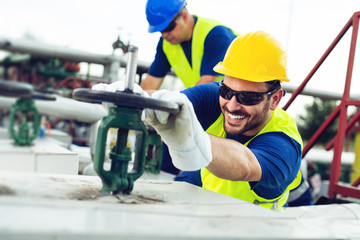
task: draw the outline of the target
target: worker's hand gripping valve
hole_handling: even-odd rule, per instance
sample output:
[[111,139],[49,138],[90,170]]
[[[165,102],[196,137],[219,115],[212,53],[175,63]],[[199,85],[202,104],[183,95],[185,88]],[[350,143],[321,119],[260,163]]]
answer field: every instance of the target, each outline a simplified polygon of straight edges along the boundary
[[164,142],[168,145],[170,154],[174,165],[181,170],[192,171],[208,166],[212,159],[211,144],[209,136],[203,129],[198,121],[191,103],[186,96],[182,93],[164,90],[160,90],[152,94],[151,98],[166,101],[178,103],[181,107],[179,114],[173,114],[159,110],[147,109],[145,111],[145,121],[155,129],[162,138]]
[[[95,84],[92,88],[92,90],[102,91],[111,92],[121,91],[125,90],[125,82],[122,78],[121,80],[114,82],[110,84],[103,83]],[[140,95],[145,97],[149,97],[148,93],[141,88],[138,84],[134,83],[133,84],[133,92],[136,93],[140,94]]]

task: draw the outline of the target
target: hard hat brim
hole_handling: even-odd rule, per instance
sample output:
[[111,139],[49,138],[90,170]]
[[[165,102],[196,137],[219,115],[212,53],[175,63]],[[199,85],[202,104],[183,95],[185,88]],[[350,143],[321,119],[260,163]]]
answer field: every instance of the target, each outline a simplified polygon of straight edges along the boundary
[[233,77],[244,80],[255,82],[265,82],[275,80],[280,80],[280,82],[284,81],[289,82],[289,79],[287,78],[282,77],[280,78],[273,77],[266,75],[263,76],[259,75],[240,74],[224,66],[223,62],[220,62],[212,69],[216,72],[225,75]]
[[148,31],[149,33],[160,32],[165,29],[166,29],[166,27],[170,24],[171,20],[172,19],[168,20],[160,24],[156,25],[149,25]]

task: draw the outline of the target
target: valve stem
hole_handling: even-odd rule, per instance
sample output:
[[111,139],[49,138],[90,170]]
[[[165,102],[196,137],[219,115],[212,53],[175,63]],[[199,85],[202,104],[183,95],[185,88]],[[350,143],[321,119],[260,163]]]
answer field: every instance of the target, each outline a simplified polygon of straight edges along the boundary
[[127,68],[125,86],[125,91],[129,92],[133,92],[134,84],[136,75],[137,63],[137,57],[138,47],[134,46],[130,46],[128,51],[129,55],[127,64]]

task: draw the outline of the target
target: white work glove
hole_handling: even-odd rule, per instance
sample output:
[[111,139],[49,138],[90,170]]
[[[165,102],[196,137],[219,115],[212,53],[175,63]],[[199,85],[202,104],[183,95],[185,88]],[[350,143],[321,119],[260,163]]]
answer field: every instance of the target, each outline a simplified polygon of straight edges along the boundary
[[181,111],[175,115],[164,111],[149,109],[145,109],[145,121],[153,127],[162,138],[162,139],[168,146],[173,163],[178,169],[189,171],[195,171],[207,166],[212,160],[211,144],[209,136],[203,129],[196,117],[192,104],[184,94],[177,92],[163,90],[159,90],[152,94],[151,98],[178,103],[181,107]]
[[[123,80],[119,80],[110,84],[102,83],[96,84],[91,88],[92,90],[103,91],[111,92],[122,91],[125,89],[125,84]],[[145,97],[149,97],[149,94],[141,88],[138,84],[134,83],[133,88],[133,92],[136,93],[140,94],[140,95]]]

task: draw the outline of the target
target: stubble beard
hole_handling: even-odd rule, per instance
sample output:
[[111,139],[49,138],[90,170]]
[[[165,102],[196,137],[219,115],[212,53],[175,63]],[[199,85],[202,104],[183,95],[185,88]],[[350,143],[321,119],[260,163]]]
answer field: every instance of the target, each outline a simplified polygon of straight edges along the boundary
[[[245,135],[246,133],[251,131],[255,129],[264,124],[264,123],[267,119],[267,111],[269,108],[270,103],[271,102],[267,101],[264,107],[261,111],[254,115],[252,115],[248,114],[245,110],[241,110],[232,112],[229,111],[225,105],[222,110],[223,111],[223,115],[225,116],[224,112],[230,113],[236,115],[242,115],[246,116],[243,121],[246,121],[244,126],[239,126],[233,125],[227,121],[226,117],[225,119],[224,117],[224,129],[226,133],[235,136]],[[260,128],[258,132],[261,130]]]

